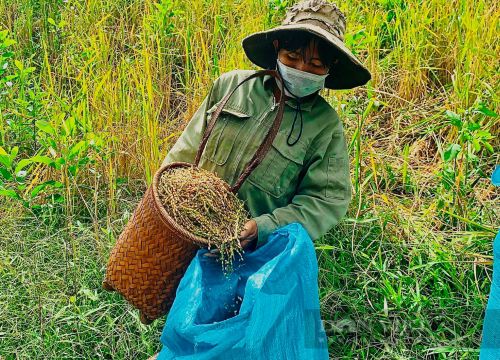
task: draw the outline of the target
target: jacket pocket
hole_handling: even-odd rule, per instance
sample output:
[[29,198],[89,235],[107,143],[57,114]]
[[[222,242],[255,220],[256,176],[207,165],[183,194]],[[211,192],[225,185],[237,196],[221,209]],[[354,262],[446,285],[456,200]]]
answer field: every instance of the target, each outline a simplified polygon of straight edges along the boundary
[[[237,139],[241,138],[243,128],[246,123],[246,120],[252,116],[246,111],[231,107],[229,103],[225,105],[220,114],[209,138],[202,156],[211,161],[219,165],[224,165],[227,161]],[[210,123],[212,114],[216,109],[219,104],[219,102],[207,111],[207,124]]]
[[303,165],[307,147],[305,143],[299,140],[295,145],[289,146],[286,142],[287,133],[279,131],[269,150],[262,161],[253,171],[247,180],[255,186],[274,197],[281,197],[295,192],[299,175]]
[[347,163],[347,159],[342,156],[335,155],[328,158],[327,181],[327,185],[325,189],[325,197],[332,198],[341,200],[345,200],[347,193],[347,187],[348,182],[346,178],[346,173]]

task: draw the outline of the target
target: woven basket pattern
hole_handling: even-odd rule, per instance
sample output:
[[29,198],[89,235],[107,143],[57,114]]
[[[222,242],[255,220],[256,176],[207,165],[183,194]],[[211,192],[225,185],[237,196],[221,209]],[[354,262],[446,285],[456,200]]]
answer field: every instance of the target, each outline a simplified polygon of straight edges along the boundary
[[103,286],[109,290],[115,290],[124,296],[126,300],[141,311],[141,321],[147,323],[167,313],[173,302],[178,284],[195,254],[199,246],[188,240],[173,227],[169,226],[158,210],[153,193],[153,185],[151,185],[138,205],[112,251],[108,263],[105,280]]

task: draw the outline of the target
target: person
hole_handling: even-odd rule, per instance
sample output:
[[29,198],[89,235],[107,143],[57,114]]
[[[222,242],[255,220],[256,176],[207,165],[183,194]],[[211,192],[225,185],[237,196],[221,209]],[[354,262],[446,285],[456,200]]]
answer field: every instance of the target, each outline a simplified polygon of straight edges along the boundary
[[[270,150],[237,192],[237,196],[243,200],[252,217],[245,225],[240,234],[242,249],[252,249],[265,243],[269,234],[279,227],[295,221],[300,222],[306,229],[313,241],[323,235],[345,215],[351,198],[348,153],[342,124],[335,110],[319,93],[322,88],[337,89],[348,89],[365,84],[371,77],[370,73],[344,45],[345,17],[335,4],[322,0],[304,0],[287,9],[286,16],[281,25],[272,29],[251,34],[242,40],[242,47],[250,61],[264,69],[276,69],[283,78],[287,104],[279,131]],[[203,152],[199,166],[215,173],[230,184],[234,183],[263,140],[276,115],[275,79],[268,75],[248,81],[237,89],[223,109]],[[223,74],[215,80],[207,96],[161,164],[179,161],[193,163],[199,144],[212,113],[224,95],[256,70],[234,70]],[[215,256],[214,252],[205,254]]]
[[[279,227],[295,222],[302,223],[312,240],[322,237],[345,215],[352,196],[347,144],[342,123],[336,111],[318,92],[322,89],[349,89],[366,84],[372,75],[344,44],[346,18],[335,4],[322,0],[303,0],[288,8],[282,24],[269,30],[254,33],[244,38],[242,44],[245,54],[252,63],[264,69],[275,69],[283,79],[286,105],[279,131],[269,151],[238,190],[237,195],[245,204],[252,217],[241,231],[239,238],[242,248],[247,251],[263,245],[271,233]],[[276,116],[279,91],[274,77],[267,75],[249,80],[238,87],[221,112],[200,159],[199,166],[213,172],[230,184],[235,182],[264,139]],[[205,129],[222,98],[240,82],[257,71],[237,69],[223,74],[214,81],[207,95],[162,163],[183,162],[193,163]],[[204,255],[217,257],[216,250]]]
[[[242,46],[248,59],[258,66],[267,69],[276,69],[284,80],[286,105],[279,132],[264,159],[253,171],[237,192],[237,196],[243,200],[252,217],[245,225],[240,234],[242,249],[252,249],[265,243],[269,234],[279,227],[295,221],[303,225],[313,240],[322,236],[346,214],[351,197],[348,152],[342,124],[337,113],[319,93],[322,88],[337,89],[348,89],[365,84],[371,77],[370,73],[343,44],[346,18],[335,4],[322,0],[304,0],[287,9],[285,18],[280,26],[252,34],[243,39]],[[237,89],[223,109],[203,152],[199,166],[215,173],[230,184],[234,183],[263,140],[276,115],[276,82],[272,76],[263,76],[248,81]],[[193,163],[204,131],[219,101],[241,81],[256,70],[234,70],[221,75],[215,80],[207,96],[161,164],[179,161]],[[206,254],[216,256],[216,250]]]

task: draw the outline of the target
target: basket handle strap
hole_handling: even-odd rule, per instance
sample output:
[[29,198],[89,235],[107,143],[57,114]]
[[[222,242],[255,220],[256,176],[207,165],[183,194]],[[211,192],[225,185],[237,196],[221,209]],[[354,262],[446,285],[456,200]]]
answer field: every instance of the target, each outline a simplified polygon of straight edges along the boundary
[[229,93],[224,97],[214,112],[201,140],[195,160],[195,165],[198,166],[201,156],[210,135],[221,112],[231,96],[240,85],[253,78],[269,75],[277,79],[278,89],[278,94],[280,94],[278,111],[275,119],[264,140],[234,185],[230,189],[231,192],[236,193],[239,189],[243,182],[260,163],[271,146],[279,130],[283,116],[285,103],[283,88],[283,80],[276,70],[268,69],[266,70],[261,70],[249,76],[242,81]]

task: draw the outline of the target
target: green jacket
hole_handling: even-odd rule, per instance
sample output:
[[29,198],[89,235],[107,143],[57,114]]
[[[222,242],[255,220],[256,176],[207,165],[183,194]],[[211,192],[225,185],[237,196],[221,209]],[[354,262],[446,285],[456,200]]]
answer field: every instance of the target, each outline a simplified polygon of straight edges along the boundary
[[[280,130],[266,156],[243,183],[236,196],[244,200],[248,211],[257,223],[258,231],[257,246],[261,246],[275,229],[293,222],[300,222],[314,241],[322,236],[345,215],[352,195],[347,148],[342,125],[337,112],[317,93],[309,100],[301,103],[303,125],[302,132],[299,118],[290,135],[297,107],[294,99],[287,100]],[[274,120],[277,110],[272,90],[272,77],[268,75],[252,79],[241,85],[230,98],[219,117],[200,160],[200,167],[213,172],[230,184],[234,184],[263,140]],[[208,94],[161,165],[178,161],[193,163],[204,131],[213,112],[224,95],[256,70],[234,70],[223,74],[215,80]],[[287,138],[290,134],[289,142],[293,143],[298,140],[292,147],[287,144]]]

